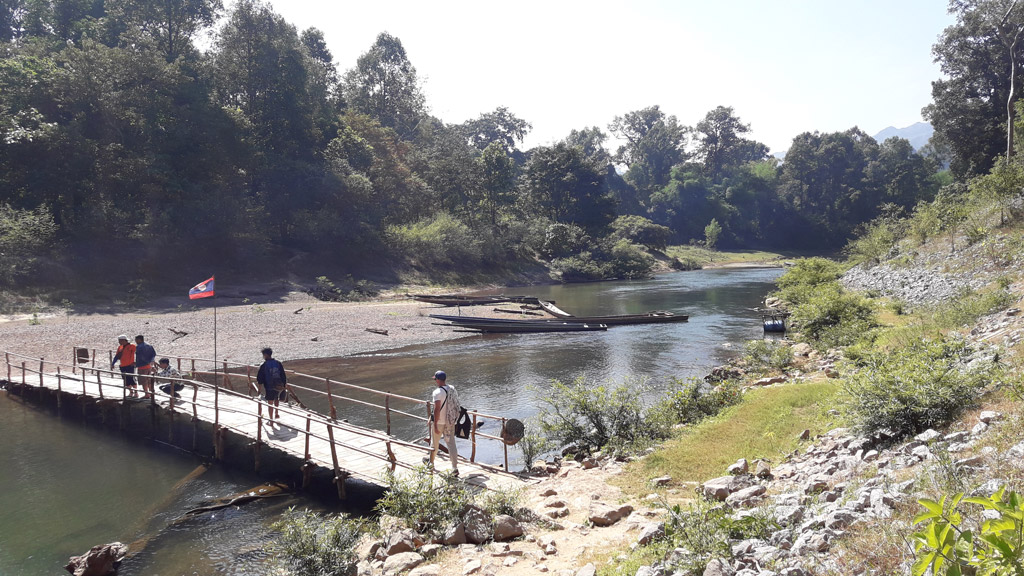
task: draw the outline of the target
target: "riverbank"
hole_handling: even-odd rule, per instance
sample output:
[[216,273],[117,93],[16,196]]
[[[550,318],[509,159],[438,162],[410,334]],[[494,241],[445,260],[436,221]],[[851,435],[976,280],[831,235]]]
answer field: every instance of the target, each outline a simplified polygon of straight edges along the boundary
[[[236,304],[216,307],[216,319],[211,301],[197,301],[187,307],[126,313],[57,314],[10,318],[0,323],[0,341],[4,350],[36,357],[70,360],[73,346],[82,346],[103,351],[116,348],[117,336],[142,334],[160,355],[213,358],[214,328],[216,322],[217,358],[246,363],[261,363],[260,348],[270,346],[280,360],[329,358],[439,342],[467,336],[448,327],[435,325],[430,313],[457,313],[456,309],[421,303],[401,295],[387,295],[372,301],[336,303],[322,302],[302,292],[290,292],[273,303]],[[494,311],[492,306],[472,307],[472,314],[478,316],[511,317]]]

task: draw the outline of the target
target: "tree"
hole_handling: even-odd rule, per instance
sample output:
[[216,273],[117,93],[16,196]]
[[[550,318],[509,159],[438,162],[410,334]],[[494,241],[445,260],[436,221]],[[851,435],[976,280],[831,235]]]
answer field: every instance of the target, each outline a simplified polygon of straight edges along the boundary
[[1000,212],[1000,226],[1005,225],[1007,211],[1009,211],[1014,202],[1024,193],[1024,167],[1018,161],[1008,161],[1004,158],[1000,158],[989,174],[974,178],[969,183],[970,194],[982,200],[987,200],[997,205]]
[[595,126],[579,130],[573,129],[564,141],[567,145],[580,147],[587,158],[597,165],[609,165],[612,161],[612,156],[603,145],[608,136]]
[[625,178],[641,192],[640,204],[646,206],[650,193],[668,183],[672,167],[684,159],[684,147],[688,129],[680,125],[675,116],[666,116],[657,105],[615,117],[608,129],[615,135],[627,142],[617,150],[616,159],[630,166]]
[[223,7],[222,0],[107,0],[106,7],[112,17],[118,19],[125,30],[122,34],[131,42],[133,36],[140,34],[153,40],[157,48],[170,63],[180,56],[193,52],[192,41],[198,33],[214,23]]
[[696,159],[702,163],[705,175],[718,182],[724,175],[723,168],[737,166],[750,162],[762,161],[768,156],[768,149],[766,145],[741,137],[750,131],[749,125],[741,123],[731,107],[720,106],[708,113],[695,127],[695,136],[697,144]]
[[353,109],[376,119],[384,126],[395,129],[402,138],[407,139],[412,136],[418,123],[425,113],[425,99],[420,88],[415,67],[411,64],[400,39],[382,31],[368,51],[358,58],[356,67],[345,73],[343,87],[346,100]]
[[716,219],[712,218],[709,224],[704,228],[705,246],[709,249],[713,250],[716,246],[720,235],[723,229]]
[[965,185],[959,184],[952,184],[944,187],[940,190],[933,203],[940,228],[949,234],[950,248],[951,253],[955,252],[955,238],[966,220],[969,212],[967,201],[967,189]]
[[496,141],[488,145],[477,160],[483,178],[481,206],[484,212],[490,216],[490,221],[492,225],[497,223],[497,214],[501,208],[512,204],[517,168],[515,162],[501,143]]
[[932,83],[933,102],[923,109],[923,116],[934,126],[939,140],[950,147],[953,157],[950,168],[958,175],[982,174],[989,169],[1000,150],[999,141],[1007,141],[1006,152],[1012,156],[1014,103],[1019,96],[1020,88],[1016,80],[1016,71],[1023,47],[1020,41],[1024,28],[1024,6],[1016,0],[950,0],[949,11],[957,17],[957,23],[947,28],[933,47],[933,53],[945,77]]
[[457,127],[471,146],[482,151],[492,144],[498,142],[507,154],[515,156],[518,151],[517,147],[532,128],[531,124],[515,116],[505,107],[497,107],[495,111],[483,114],[476,119],[467,121]]
[[569,146],[562,142],[549,147],[536,148],[526,167],[523,183],[523,192],[526,200],[538,208],[541,213],[554,222],[575,223],[588,230],[596,230],[608,224],[613,216],[613,206],[606,189],[603,170],[587,161],[580,148]]

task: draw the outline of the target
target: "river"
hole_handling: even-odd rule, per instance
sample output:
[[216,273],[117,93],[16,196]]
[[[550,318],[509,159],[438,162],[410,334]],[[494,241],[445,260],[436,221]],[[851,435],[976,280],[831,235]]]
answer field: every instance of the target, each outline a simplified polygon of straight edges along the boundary
[[[0,392],[0,521],[0,573],[6,576],[62,574],[67,558],[102,542],[146,540],[144,550],[124,564],[121,575],[174,576],[185,574],[264,574],[265,548],[272,534],[270,526],[289,506],[324,508],[325,504],[296,496],[261,501],[182,522],[175,519],[203,501],[222,497],[259,484],[262,480],[250,474],[215,467],[195,474],[199,461],[191,455],[73,421],[64,420]],[[660,309],[690,315],[690,322],[614,327],[605,332],[549,334],[477,335],[437,344],[336,359],[288,362],[291,369],[418,398],[428,398],[434,370],[445,369],[467,408],[527,421],[540,409],[539,397],[554,378],[568,383],[578,377],[595,384],[630,382],[653,396],[670,387],[674,378],[700,377],[741,349],[743,341],[761,336],[760,318],[751,311],[772,288],[780,269],[722,269],[665,274],[646,281],[592,283],[505,289],[504,294],[533,296],[556,301],[560,307],[576,315],[628,314]],[[353,409],[338,416],[377,427],[379,415]],[[499,449],[482,447],[479,458],[492,464],[500,461]],[[419,426],[395,429],[397,435],[411,440],[423,434]],[[521,467],[517,450],[510,450],[513,471]]]

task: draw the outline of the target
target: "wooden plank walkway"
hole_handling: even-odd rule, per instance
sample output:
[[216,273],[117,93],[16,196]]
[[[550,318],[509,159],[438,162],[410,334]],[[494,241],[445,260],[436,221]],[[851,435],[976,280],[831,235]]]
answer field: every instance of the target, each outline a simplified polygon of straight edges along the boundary
[[[7,356],[7,380],[13,384],[43,388],[76,396],[117,402],[150,404],[173,418],[195,419],[222,427],[255,442],[257,447],[267,446],[335,472],[337,478],[355,477],[375,485],[386,486],[385,473],[389,468],[400,477],[407,474],[429,454],[429,447],[400,440],[381,431],[333,420],[323,414],[294,405],[280,407],[280,417],[273,427],[265,415],[268,407],[262,400],[195,380],[181,380],[186,385],[179,400],[157,390],[155,400],[126,397],[120,373],[92,368],[78,368],[74,375],[58,368],[56,372],[29,369]],[[503,490],[523,485],[525,480],[500,468],[470,461],[460,455],[459,466],[462,481],[474,487],[496,490]],[[451,469],[448,454],[440,453],[436,459],[437,470],[443,471]],[[37,367],[44,363],[36,359]]]

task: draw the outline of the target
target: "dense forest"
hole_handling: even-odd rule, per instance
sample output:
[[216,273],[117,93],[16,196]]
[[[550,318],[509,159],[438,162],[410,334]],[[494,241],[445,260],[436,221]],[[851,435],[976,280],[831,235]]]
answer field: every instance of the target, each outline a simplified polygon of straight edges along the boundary
[[[319,29],[298,30],[259,0],[241,0],[226,6],[218,0],[5,0],[0,5],[0,285],[66,284],[72,279],[158,277],[170,270],[195,272],[245,267],[279,275],[290,258],[332,270],[411,270],[430,275],[480,271],[502,274],[545,263],[567,280],[644,275],[651,267],[650,253],[672,244],[703,243],[720,247],[839,248],[866,222],[907,213],[920,203],[964,193],[969,178],[989,171],[1007,138],[1007,110],[1019,89],[1008,74],[1024,44],[1017,41],[1024,17],[1001,0],[956,0],[950,4],[958,19],[933,48],[947,77],[933,84],[934,101],[924,112],[937,131],[933,143],[918,153],[902,138],[877,142],[856,127],[837,133],[805,132],[795,138],[783,162],[768,155],[768,147],[747,137],[750,129],[730,106],[718,106],[693,127],[684,125],[656,105],[618,115],[609,126],[579,127],[554,145],[520,149],[531,124],[502,107],[460,124],[447,124],[431,115],[415,68],[400,39],[383,31],[355,63],[335,61]],[[985,23],[1003,7],[1002,29]],[[623,144],[613,151],[605,147],[612,135]]]

